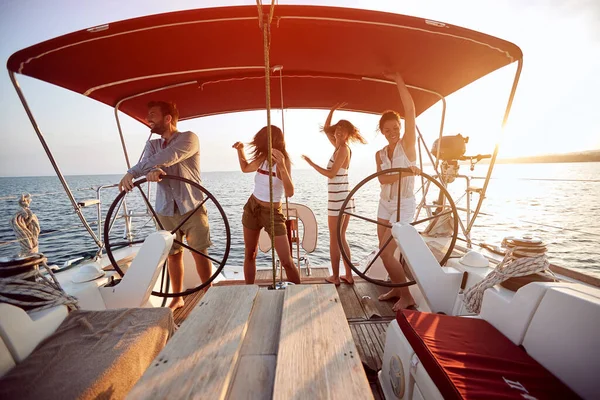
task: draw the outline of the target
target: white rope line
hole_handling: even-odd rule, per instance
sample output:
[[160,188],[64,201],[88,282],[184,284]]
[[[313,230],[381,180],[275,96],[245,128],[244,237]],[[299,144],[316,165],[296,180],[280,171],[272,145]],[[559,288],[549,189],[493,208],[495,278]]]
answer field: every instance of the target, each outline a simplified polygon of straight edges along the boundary
[[[367,25],[382,26],[415,31],[421,32],[434,35],[444,36],[466,41],[489,48],[490,49],[501,53],[510,60],[510,64],[516,60],[508,51],[474,39],[454,34],[446,33],[427,29],[395,24],[389,23],[357,20],[341,18],[323,17],[299,16],[293,16],[289,15],[278,17],[278,27],[281,20],[287,19],[324,21],[339,22],[361,24]],[[449,27],[445,23],[443,27]],[[425,20],[426,23],[431,20]],[[490,38],[499,39],[494,37]]]
[[[479,314],[485,290],[505,281],[513,277],[520,277],[544,271],[554,276],[548,267],[550,266],[545,253],[545,247],[541,246],[515,246],[508,249],[504,258],[485,279],[468,289],[464,296],[464,302],[468,311]],[[503,247],[506,243],[503,240]],[[542,250],[535,251],[535,248]]]
[[[31,57],[21,63],[19,68],[18,73],[23,74],[23,70],[26,64],[27,64],[34,60],[55,52],[82,44],[115,37],[126,35],[134,33],[157,29],[174,27],[175,26],[220,22],[227,21],[237,21],[252,20],[256,17],[236,17],[234,18],[225,18],[205,20],[198,20],[166,24],[142,28],[134,30],[122,32],[114,34],[97,37],[70,44],[46,51],[36,56]],[[95,28],[90,28],[88,30],[92,30]]]
[[134,82],[142,80],[149,79],[171,76],[176,76],[196,73],[240,70],[255,69],[262,69],[262,66],[236,66],[232,67],[218,67],[179,71],[140,76],[107,83],[90,88],[83,93],[84,96],[88,96],[95,91],[106,88],[126,83]]

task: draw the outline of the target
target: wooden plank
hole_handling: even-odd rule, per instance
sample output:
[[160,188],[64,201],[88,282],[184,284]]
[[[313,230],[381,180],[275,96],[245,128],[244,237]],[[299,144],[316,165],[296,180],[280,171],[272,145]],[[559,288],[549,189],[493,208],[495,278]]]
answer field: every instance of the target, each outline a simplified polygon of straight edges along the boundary
[[199,398],[222,399],[227,393],[247,328],[249,318],[259,286],[250,286],[212,287],[184,322],[131,391],[127,399],[182,399]]
[[383,323],[369,324],[369,328],[373,331],[373,335],[377,340],[378,347],[377,348],[382,359],[383,355],[385,347],[385,327],[383,330],[383,334],[381,327],[383,327],[389,325],[389,323],[385,322],[387,323]]
[[385,318],[393,318],[397,314],[391,309],[395,301],[379,301],[378,296],[390,288],[381,287],[381,289],[377,286],[369,282],[357,282],[353,285],[357,296],[361,301],[365,310],[366,315],[369,316],[374,313]]
[[299,285],[286,288],[282,314],[280,343],[278,353],[274,387],[274,399],[372,399],[373,395],[359,357],[336,290],[333,285]]
[[383,357],[384,350],[384,346],[382,346],[378,330],[374,328],[374,324],[367,324],[363,326],[363,327],[369,335],[371,339],[372,347],[372,351],[375,357],[377,358],[378,366],[376,369],[380,369]]
[[550,270],[555,273],[562,275],[568,278],[575,279],[587,284],[600,288],[600,278],[594,276],[588,275],[582,272],[575,270],[569,269],[552,264],[550,264]]
[[[273,276],[272,270],[268,270],[264,269],[266,270],[258,270],[256,271],[255,280],[271,280],[272,282],[272,274]],[[279,270],[277,270],[277,274],[276,275],[278,281],[279,279]]]
[[383,357],[385,341],[385,328],[390,322],[375,323],[371,322],[353,322],[350,326],[354,339],[362,361],[370,368],[376,371],[381,369]]
[[[215,286],[222,286],[243,285],[247,284],[242,280],[227,280],[225,281],[220,281],[212,285]],[[302,278],[302,284],[328,284],[324,279],[319,277],[314,278],[310,277],[308,278]],[[265,279],[257,279],[254,284],[259,286],[266,287],[272,286],[272,279],[267,280]]]
[[[311,267],[311,274],[309,277],[306,273],[306,268],[302,267],[300,272],[301,280],[308,278],[325,278],[331,275],[327,267]],[[272,270],[268,269],[269,270],[264,269],[262,270],[257,270],[255,278],[256,281],[261,280],[268,280],[272,281]],[[277,280],[281,279],[280,278],[280,272],[278,268],[277,273]],[[283,273],[284,281],[286,278],[286,274],[284,269]]]
[[367,365],[370,369],[376,370],[376,364],[363,333],[360,328],[360,324],[352,324],[350,326],[354,341],[356,345],[359,356],[362,362]]
[[256,297],[254,306],[241,352],[242,355],[276,355],[278,347],[280,334],[280,327],[284,296],[284,290],[260,290]]
[[361,298],[361,303],[363,307],[365,313],[368,319],[375,318],[381,318],[382,314],[380,313],[378,308],[375,303],[375,301],[379,301],[378,299],[364,294]]
[[336,288],[347,319],[360,319],[364,320],[368,319],[368,318],[359,299],[356,294],[352,285],[342,284]]
[[[330,284],[321,277],[312,277],[302,278],[302,284]],[[245,285],[245,282],[242,280],[225,280],[213,283],[213,286],[222,286],[241,285]],[[268,286],[272,285],[272,277],[269,279],[255,279],[255,285],[264,286]],[[359,277],[354,277],[355,282],[366,282],[365,280]]]
[[328,267],[312,267],[310,268],[311,272],[310,276],[306,275],[306,269],[304,266],[302,269],[302,277],[321,278],[325,278],[330,276],[331,274]]
[[371,356],[373,365],[369,365],[372,369],[377,370],[381,369],[382,358],[378,350],[377,339],[368,328],[368,324],[359,324],[360,329],[365,338],[365,346],[369,349]]
[[[180,325],[188,316],[193,310],[205,293],[204,289],[194,293],[193,293],[184,297],[185,302],[184,306],[174,311],[173,314],[174,320],[177,325]],[[170,303],[170,299],[167,299],[167,305],[169,301]]]
[[275,374],[277,357],[274,355],[242,355],[238,364],[238,368],[230,391],[227,398],[232,400],[245,399],[271,399],[273,392],[273,386]]

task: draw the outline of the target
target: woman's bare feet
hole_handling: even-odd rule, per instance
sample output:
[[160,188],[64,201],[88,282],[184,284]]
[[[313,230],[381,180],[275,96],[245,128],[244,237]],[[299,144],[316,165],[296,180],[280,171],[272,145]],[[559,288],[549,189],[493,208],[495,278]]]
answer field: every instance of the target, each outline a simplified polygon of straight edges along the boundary
[[401,293],[400,289],[396,288],[392,289],[388,292],[379,296],[378,298],[380,301],[384,301],[389,300],[396,298],[400,298],[401,297]]
[[185,304],[183,298],[179,297],[175,297],[177,298],[173,298],[173,299],[169,305],[169,308],[173,311],[174,311],[184,306]]
[[416,304],[412,296],[409,298],[401,298],[393,305],[392,310],[396,312],[402,309],[405,309],[411,307],[416,306]]
[[339,276],[337,279],[336,277],[332,275],[332,276],[325,278],[325,282],[326,281],[335,285],[338,286],[341,284]]
[[348,275],[342,276],[339,278],[346,283],[351,285],[354,284],[354,278],[353,280],[352,274]]

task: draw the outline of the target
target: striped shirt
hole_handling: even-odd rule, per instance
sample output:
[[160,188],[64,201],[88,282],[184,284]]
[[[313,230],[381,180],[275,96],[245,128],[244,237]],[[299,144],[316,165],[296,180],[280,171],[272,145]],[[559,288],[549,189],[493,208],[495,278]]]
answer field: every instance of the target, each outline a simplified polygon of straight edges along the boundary
[[[337,172],[336,176],[328,179],[328,216],[339,216],[339,211],[350,191],[348,180],[348,169],[344,168],[340,168]],[[351,199],[346,206],[345,211],[350,212],[355,212],[354,199]],[[328,162],[327,169],[331,169],[334,161],[333,155]]]

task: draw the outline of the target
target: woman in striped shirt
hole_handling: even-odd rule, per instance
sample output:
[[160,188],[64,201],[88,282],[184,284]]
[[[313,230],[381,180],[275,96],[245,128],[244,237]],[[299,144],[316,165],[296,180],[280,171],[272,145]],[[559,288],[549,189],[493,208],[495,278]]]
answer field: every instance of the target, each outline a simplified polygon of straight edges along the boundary
[[[346,120],[341,120],[331,126],[331,120],[335,110],[346,105],[344,102],[333,107],[328,116],[323,129],[335,150],[326,168],[319,167],[308,157],[303,154],[302,158],[318,172],[328,178],[328,225],[330,236],[330,256],[333,275],[327,278],[327,281],[336,285],[340,284],[339,264],[340,260],[340,250],[338,244],[338,235],[337,228],[340,209],[350,190],[348,183],[348,173],[351,157],[350,142],[359,142],[365,144],[365,140],[354,125]],[[349,257],[350,252],[345,235],[349,220],[349,216],[344,214],[341,232],[341,241]],[[350,266],[344,262],[345,274],[340,279],[350,284],[354,283]],[[354,212],[354,200],[351,198],[345,210],[349,212]]]

